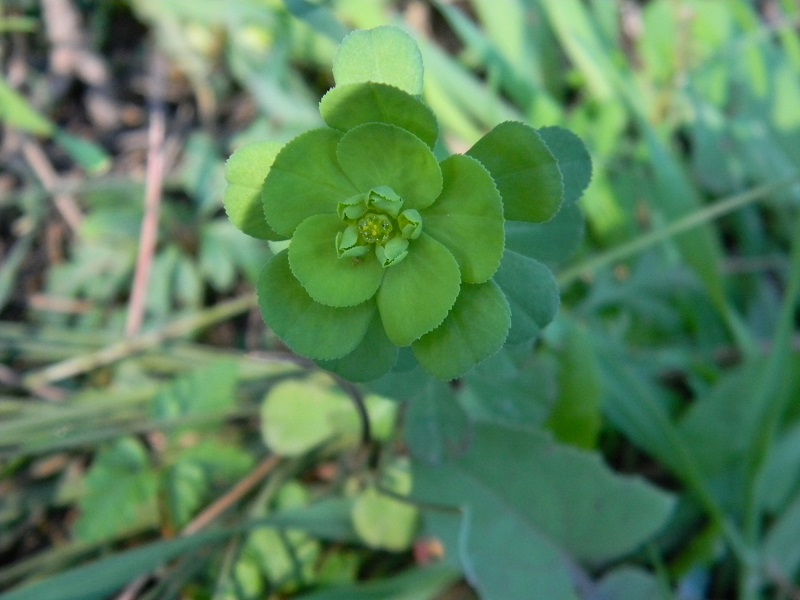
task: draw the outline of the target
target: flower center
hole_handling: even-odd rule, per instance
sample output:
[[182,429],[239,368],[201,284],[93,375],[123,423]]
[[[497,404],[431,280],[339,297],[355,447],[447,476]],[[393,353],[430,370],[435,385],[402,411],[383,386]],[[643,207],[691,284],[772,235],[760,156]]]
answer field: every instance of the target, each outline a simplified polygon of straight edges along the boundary
[[373,250],[377,259],[384,268],[400,263],[407,255],[410,241],[418,238],[421,233],[422,219],[418,211],[413,209],[403,209],[403,199],[388,186],[378,186],[365,193],[358,194],[339,202],[336,211],[345,228],[337,233],[335,241],[338,258],[352,259],[355,264],[360,264],[367,253]]
[[370,212],[359,219],[357,225],[359,233],[365,242],[370,243],[382,244],[388,240],[393,229],[392,223],[386,215]]

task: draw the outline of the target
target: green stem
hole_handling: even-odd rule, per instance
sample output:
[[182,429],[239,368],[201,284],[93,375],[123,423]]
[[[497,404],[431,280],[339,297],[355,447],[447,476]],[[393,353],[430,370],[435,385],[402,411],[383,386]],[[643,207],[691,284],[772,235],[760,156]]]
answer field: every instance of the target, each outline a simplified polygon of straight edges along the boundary
[[582,276],[634,255],[689,230],[702,225],[745,206],[761,200],[773,193],[798,182],[798,177],[763,185],[743,193],[732,196],[677,220],[664,227],[645,234],[629,242],[597,255],[561,272],[557,277],[559,285],[563,288],[573,283]]

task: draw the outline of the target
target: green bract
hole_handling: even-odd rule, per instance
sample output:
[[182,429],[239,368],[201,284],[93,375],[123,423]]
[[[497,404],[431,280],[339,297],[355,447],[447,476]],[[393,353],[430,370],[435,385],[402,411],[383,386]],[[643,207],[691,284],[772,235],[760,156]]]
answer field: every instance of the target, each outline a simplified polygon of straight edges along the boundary
[[[319,108],[327,127],[301,134],[279,150],[270,142],[240,148],[228,162],[225,205],[232,221],[246,233],[269,240],[289,239],[289,246],[265,266],[258,285],[261,309],[267,322],[290,348],[353,380],[374,379],[394,367],[399,347],[410,346],[419,364],[441,379],[453,379],[496,352],[510,335],[515,343],[531,339],[553,317],[558,296],[553,278],[536,257],[505,250],[506,220],[518,222],[515,231],[547,221],[560,209],[564,189],[559,161],[539,134],[529,126],[515,122],[500,123],[465,154],[438,160],[433,151],[439,134],[435,116],[417,95],[422,89],[421,57],[413,40],[399,29],[385,27],[353,33],[344,40],[333,65],[337,85],[324,96]],[[580,142],[570,134],[552,135],[563,149]],[[570,187],[582,189],[589,179],[585,179]]]

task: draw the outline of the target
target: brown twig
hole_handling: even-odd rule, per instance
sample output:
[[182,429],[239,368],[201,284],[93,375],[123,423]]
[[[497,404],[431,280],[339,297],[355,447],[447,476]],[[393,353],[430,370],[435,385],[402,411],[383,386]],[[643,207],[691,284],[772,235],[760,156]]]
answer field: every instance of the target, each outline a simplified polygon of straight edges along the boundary
[[141,331],[143,321],[152,265],[157,243],[164,170],[164,143],[166,135],[166,119],[164,103],[165,72],[166,66],[163,58],[157,52],[154,56],[153,73],[153,88],[151,96],[150,121],[148,133],[148,150],[145,189],[145,212],[141,229],[140,242],[129,308],[126,330],[127,337],[133,337]]
[[22,152],[31,168],[47,192],[53,196],[55,206],[65,221],[73,231],[78,231],[83,221],[83,214],[74,197],[61,191],[62,184],[58,175],[44,151],[38,143],[32,140],[25,140],[22,145]]
[[110,364],[150,349],[170,339],[184,336],[247,311],[257,305],[256,294],[247,295],[224,302],[202,312],[179,319],[159,330],[146,333],[105,347],[93,352],[65,360],[25,375],[22,379],[23,385],[28,389],[37,389],[44,385],[79,375]]

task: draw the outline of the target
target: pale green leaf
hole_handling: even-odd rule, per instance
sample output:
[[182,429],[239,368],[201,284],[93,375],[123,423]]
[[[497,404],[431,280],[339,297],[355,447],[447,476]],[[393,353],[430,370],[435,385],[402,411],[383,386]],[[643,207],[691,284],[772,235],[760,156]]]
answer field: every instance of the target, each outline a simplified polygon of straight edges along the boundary
[[261,430],[264,441],[274,452],[288,456],[299,456],[326,442],[337,440],[349,444],[358,445],[361,428],[360,418],[354,407],[353,402],[344,394],[321,381],[288,380],[273,386],[268,393],[262,405],[261,414]]
[[41,136],[51,136],[55,131],[55,126],[47,119],[36,111],[25,98],[4,81],[0,80],[0,118],[5,124],[28,133]]
[[375,485],[370,485],[357,496],[352,508],[352,517],[354,527],[363,541],[372,548],[398,552],[409,549],[417,532],[419,521],[418,509],[411,503],[389,495],[381,491],[382,489],[402,497],[407,496],[411,489],[411,479],[407,461],[397,460],[386,468],[382,476],[380,488]]
[[343,40],[334,59],[333,74],[337,85],[370,81],[392,85],[414,95],[421,95],[423,85],[423,70],[422,57],[415,41],[404,31],[392,26],[384,26],[369,30],[354,31]]
[[225,210],[230,220],[238,229],[253,237],[270,240],[284,239],[284,237],[275,233],[266,221],[262,196],[263,185],[270,168],[282,146],[275,142],[267,141],[249,144],[235,151],[227,161],[225,167],[225,178],[228,183],[223,200]]

